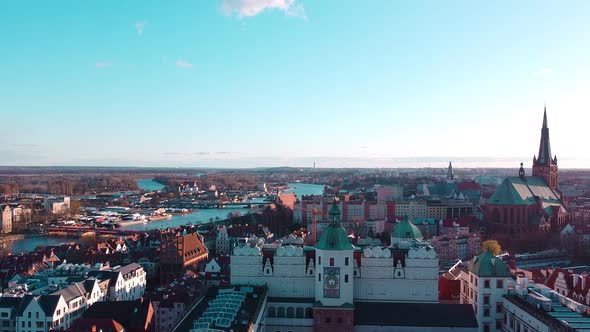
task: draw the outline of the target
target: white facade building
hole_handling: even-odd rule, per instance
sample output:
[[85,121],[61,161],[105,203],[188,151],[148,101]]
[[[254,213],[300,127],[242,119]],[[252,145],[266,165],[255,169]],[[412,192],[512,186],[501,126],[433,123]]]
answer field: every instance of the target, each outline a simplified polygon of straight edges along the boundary
[[476,315],[480,332],[487,332],[502,331],[504,318],[503,309],[503,297],[507,292],[512,281],[509,268],[501,259],[496,257],[491,251],[486,250],[481,254],[473,258],[470,262],[467,271],[461,271],[461,291],[460,302],[466,304],[471,304]]
[[[380,331],[391,330],[395,323],[390,321],[374,322],[366,313],[371,303],[390,304],[410,303],[424,309],[428,305],[438,306],[438,258],[432,246],[422,241],[419,229],[406,220],[397,225],[392,234],[392,243],[389,247],[379,246],[356,247],[352,245],[345,230],[339,224],[339,209],[333,206],[329,213],[331,221],[324,229],[315,247],[282,244],[258,245],[245,244],[234,249],[230,258],[230,270],[231,283],[235,285],[266,285],[268,289],[268,301],[266,308],[264,325],[267,331]],[[409,331],[429,331],[434,329],[423,329],[418,321],[428,321],[428,318],[416,318],[416,326],[405,329]],[[462,317],[469,320],[470,306],[458,306],[464,309]],[[464,330],[476,331],[475,315],[470,323]],[[433,330],[446,330],[442,326]],[[356,320],[357,310],[360,318]]]
[[230,241],[227,229],[225,226],[220,228],[219,227],[218,232],[216,238],[216,248],[215,246],[216,251],[216,255],[226,255],[230,253]]
[[590,330],[590,317],[584,314],[584,310],[585,306],[570,299],[552,290],[548,287],[544,285],[529,283],[528,279],[519,277],[514,289],[504,298],[504,311],[505,315],[504,324],[504,331],[509,332],[524,332],[581,331],[586,331]]

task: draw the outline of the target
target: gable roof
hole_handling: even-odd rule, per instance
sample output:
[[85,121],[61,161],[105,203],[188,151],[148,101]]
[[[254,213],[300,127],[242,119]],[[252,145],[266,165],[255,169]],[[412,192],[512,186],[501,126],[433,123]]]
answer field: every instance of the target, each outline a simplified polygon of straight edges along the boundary
[[537,204],[536,196],[543,202],[561,205],[560,197],[548,186],[543,178],[534,176],[529,177],[509,177],[505,179],[488,201],[489,204],[503,205],[532,205]]
[[153,310],[150,310],[151,302],[139,300],[137,301],[126,301],[104,302],[98,302],[91,306],[83,315],[84,318],[109,318],[115,320],[127,329],[138,328],[144,328],[153,314]]
[[60,295],[43,295],[38,298],[38,302],[40,306],[43,310],[46,316],[53,316],[56,310],[60,300],[63,297]]

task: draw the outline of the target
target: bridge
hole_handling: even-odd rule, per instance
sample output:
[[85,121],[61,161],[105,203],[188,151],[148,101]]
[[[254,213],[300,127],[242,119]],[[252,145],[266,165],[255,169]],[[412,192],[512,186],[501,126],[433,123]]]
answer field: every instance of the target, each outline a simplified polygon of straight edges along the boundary
[[84,226],[85,227],[65,226],[59,226],[55,227],[48,227],[47,230],[48,233],[65,233],[81,235],[87,233],[94,233],[98,235],[130,235],[137,234],[139,231],[120,229],[107,229],[95,228]]
[[222,203],[213,202],[209,203],[204,203],[193,205],[198,209],[221,208],[237,208],[235,207],[251,208],[252,206],[265,205],[276,204],[273,202],[238,202]]

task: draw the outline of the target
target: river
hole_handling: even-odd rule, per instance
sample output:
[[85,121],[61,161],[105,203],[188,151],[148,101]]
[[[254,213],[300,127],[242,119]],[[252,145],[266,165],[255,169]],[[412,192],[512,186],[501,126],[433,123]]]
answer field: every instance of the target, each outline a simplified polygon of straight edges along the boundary
[[285,190],[285,193],[289,193],[294,192],[299,199],[300,199],[302,195],[322,195],[324,192],[324,185],[318,184],[296,183],[288,183],[288,187],[292,189]]
[[157,191],[161,190],[165,188],[165,185],[155,181],[154,180],[153,178],[150,178],[146,179],[142,179],[136,180],[136,182],[139,188],[145,191],[150,192]]
[[[130,225],[123,228],[128,229],[141,231],[159,229],[184,225],[191,223],[196,224],[206,223],[212,220],[225,219],[230,212],[236,212],[242,215],[250,213],[248,208],[228,208],[226,209],[203,209],[196,212],[184,215],[173,216],[170,220],[161,220],[153,221],[147,224],[142,224]],[[79,242],[80,240],[74,237],[44,236],[17,240],[6,244],[7,249],[13,253],[17,253],[31,251],[40,245],[50,246],[68,242]],[[287,193],[294,192],[299,199],[303,195],[322,195],[324,190],[324,185],[300,183],[288,183],[290,189],[285,191]],[[140,188],[146,191],[155,191],[163,189],[163,185],[150,179],[141,179],[136,181]]]

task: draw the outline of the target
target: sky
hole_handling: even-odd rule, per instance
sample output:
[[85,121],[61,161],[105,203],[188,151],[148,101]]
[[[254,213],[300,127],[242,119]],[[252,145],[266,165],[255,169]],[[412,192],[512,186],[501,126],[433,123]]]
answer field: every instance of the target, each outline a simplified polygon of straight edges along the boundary
[[523,161],[529,168],[538,149],[544,107],[546,103],[553,151],[558,157],[560,167],[590,167],[587,130],[590,119],[590,1],[516,1],[494,2],[470,1],[224,0],[185,0],[163,1],[141,0],[63,0],[47,1],[9,0],[0,2],[0,165],[227,167],[292,166],[343,167],[445,167],[451,159],[456,167],[516,167]]

